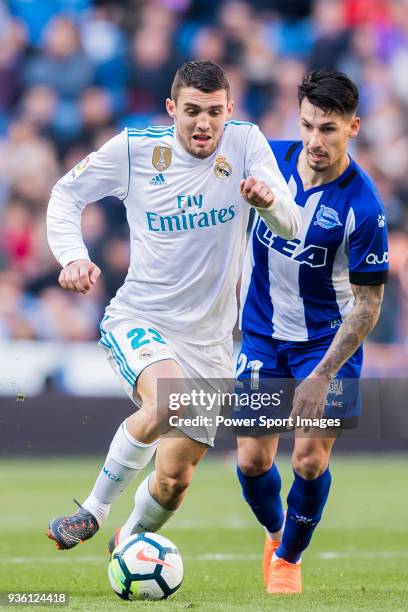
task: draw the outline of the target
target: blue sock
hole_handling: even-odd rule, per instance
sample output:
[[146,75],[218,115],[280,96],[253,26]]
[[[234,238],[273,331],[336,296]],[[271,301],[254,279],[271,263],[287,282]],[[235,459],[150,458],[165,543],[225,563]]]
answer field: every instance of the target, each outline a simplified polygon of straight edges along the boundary
[[238,466],[237,471],[238,478],[241,484],[244,498],[250,506],[255,515],[258,520],[271,533],[281,530],[284,518],[282,504],[280,496],[281,484],[281,480],[279,471],[274,463],[269,470],[257,476],[246,476]]
[[331,475],[328,467],[320,476],[312,480],[307,480],[294,472],[295,479],[287,498],[288,506],[286,521],[281,544],[276,551],[276,555],[290,562],[295,563],[300,559],[302,551],[306,549],[309,544],[315,528],[320,520],[322,512],[328,497],[331,481]]

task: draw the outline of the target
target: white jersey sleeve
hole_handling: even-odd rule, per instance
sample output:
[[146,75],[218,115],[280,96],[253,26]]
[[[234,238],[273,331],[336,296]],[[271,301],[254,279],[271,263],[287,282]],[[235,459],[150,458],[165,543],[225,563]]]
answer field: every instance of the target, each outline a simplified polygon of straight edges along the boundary
[[278,166],[277,161],[266,139],[257,126],[253,125],[248,135],[246,151],[245,177],[254,176],[257,180],[264,181],[272,190],[275,196],[275,201],[269,209],[256,208],[258,213],[272,232],[286,239],[292,239],[298,232],[301,226],[301,217],[287,184]]
[[124,130],[101,147],[97,152],[93,152],[59,180],[53,189],[47,211],[47,236],[50,247],[55,257],[63,267],[69,263],[78,259],[90,259],[82,237],[81,226],[81,215],[86,204],[96,201],[106,196],[115,196],[122,200],[126,198],[129,184],[129,156],[127,131]]

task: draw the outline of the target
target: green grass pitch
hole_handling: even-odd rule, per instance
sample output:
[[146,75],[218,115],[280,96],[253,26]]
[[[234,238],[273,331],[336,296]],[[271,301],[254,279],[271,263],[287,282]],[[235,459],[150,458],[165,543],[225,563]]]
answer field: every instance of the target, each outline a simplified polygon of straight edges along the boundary
[[[199,467],[184,504],[162,532],[180,547],[184,559],[185,577],[182,587],[172,599],[160,602],[123,602],[112,592],[107,577],[106,543],[115,527],[124,520],[132,506],[132,491],[128,490],[114,506],[109,518],[94,539],[70,551],[57,551],[45,535],[48,518],[74,510],[73,497],[84,499],[99,469],[100,461],[88,458],[64,459],[0,460],[1,487],[0,542],[0,591],[19,590],[67,591],[70,595],[70,610],[117,610],[121,608],[156,611],[193,609],[205,611],[306,610],[408,610],[408,517],[407,457],[332,457],[333,486],[323,519],[303,560],[304,594],[272,597],[264,593],[261,574],[262,531],[241,498],[235,475],[233,456],[220,459],[208,457]],[[284,481],[283,493],[286,497],[291,477],[288,456],[283,456],[277,461]],[[21,605],[19,609],[35,608]]]

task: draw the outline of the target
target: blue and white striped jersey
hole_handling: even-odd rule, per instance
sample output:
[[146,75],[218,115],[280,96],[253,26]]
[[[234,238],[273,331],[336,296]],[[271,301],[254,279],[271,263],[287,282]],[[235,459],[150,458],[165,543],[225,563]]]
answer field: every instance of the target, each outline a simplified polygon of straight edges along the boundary
[[291,341],[305,341],[334,334],[344,318],[351,312],[354,302],[351,285],[378,285],[386,282],[388,267],[387,233],[384,209],[372,181],[352,159],[344,174],[329,183],[305,190],[297,170],[297,162],[303,143],[296,141],[271,141],[270,144],[280,169],[301,212],[303,225],[294,240],[285,240],[272,233],[256,214],[245,257],[241,288],[241,327],[244,332]]

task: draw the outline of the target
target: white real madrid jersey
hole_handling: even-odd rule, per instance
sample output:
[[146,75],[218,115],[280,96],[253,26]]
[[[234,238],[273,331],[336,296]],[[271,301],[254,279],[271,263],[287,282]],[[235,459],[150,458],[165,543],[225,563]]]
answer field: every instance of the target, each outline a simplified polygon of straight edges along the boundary
[[235,291],[241,268],[249,206],[240,195],[240,181],[249,175],[265,181],[274,191],[276,198],[271,210],[277,232],[289,237],[297,232],[299,215],[286,183],[278,168],[275,157],[266,140],[254,124],[232,121],[227,123],[216,151],[206,159],[197,159],[188,154],[177,140],[174,127],[150,127],[144,130],[126,129],[80,163],[57,183],[52,192],[47,215],[48,237],[52,251],[63,267],[76,259],[89,258],[80,230],[81,212],[85,205],[109,195],[116,196],[125,203],[130,231],[130,265],[126,279],[106,310],[108,314],[144,318],[164,331],[198,344],[211,344],[221,342],[230,336],[237,314]]

